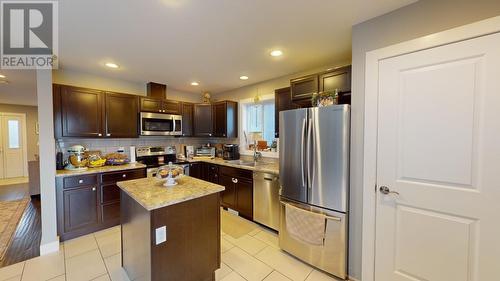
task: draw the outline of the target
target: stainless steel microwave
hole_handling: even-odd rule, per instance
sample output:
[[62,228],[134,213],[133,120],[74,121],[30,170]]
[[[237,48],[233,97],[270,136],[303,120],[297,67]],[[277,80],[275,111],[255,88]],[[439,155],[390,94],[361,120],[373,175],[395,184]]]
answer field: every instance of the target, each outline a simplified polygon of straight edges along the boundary
[[156,113],[140,112],[140,134],[146,136],[171,136],[182,135],[182,115],[177,115]]

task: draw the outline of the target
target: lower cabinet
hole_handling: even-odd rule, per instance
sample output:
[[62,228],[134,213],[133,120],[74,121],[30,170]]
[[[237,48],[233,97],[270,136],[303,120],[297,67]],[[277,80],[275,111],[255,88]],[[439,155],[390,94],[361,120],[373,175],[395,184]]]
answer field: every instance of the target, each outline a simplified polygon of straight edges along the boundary
[[225,208],[230,208],[239,212],[241,216],[251,220],[253,220],[253,172],[249,170],[230,167],[214,164],[202,162],[195,162],[190,164],[190,176],[221,185],[225,187],[225,189],[221,194],[221,205]]
[[83,228],[93,227],[97,225],[98,221],[97,202],[97,186],[95,185],[89,186],[77,187],[66,190],[63,191],[63,207],[65,216],[63,217],[64,230],[68,232],[76,231]]
[[96,231],[120,224],[120,190],[115,182],[146,177],[146,169],[136,169],[130,170],[78,176],[60,177],[56,178],[56,189],[58,233],[62,241],[70,239]]

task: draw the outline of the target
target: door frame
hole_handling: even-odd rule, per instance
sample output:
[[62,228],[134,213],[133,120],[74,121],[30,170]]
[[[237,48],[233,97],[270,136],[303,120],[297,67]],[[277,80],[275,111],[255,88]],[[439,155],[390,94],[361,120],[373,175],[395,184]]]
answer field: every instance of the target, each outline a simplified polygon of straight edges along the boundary
[[[0,117],[7,116],[13,116],[20,117],[22,124],[22,144],[24,149],[23,150],[23,177],[28,177],[28,164],[27,149],[28,151],[27,142],[27,128],[26,117],[26,113],[3,112],[2,112],[0,112]],[[1,162],[5,159],[0,159]]]
[[376,237],[375,233],[376,229],[376,200],[377,196],[376,183],[377,164],[378,102],[379,62],[382,60],[440,46],[500,32],[500,16],[498,16],[477,22],[415,39],[368,52],[366,53],[365,62],[365,81],[364,138],[363,181],[363,193],[362,250],[362,281],[375,281],[375,247]]

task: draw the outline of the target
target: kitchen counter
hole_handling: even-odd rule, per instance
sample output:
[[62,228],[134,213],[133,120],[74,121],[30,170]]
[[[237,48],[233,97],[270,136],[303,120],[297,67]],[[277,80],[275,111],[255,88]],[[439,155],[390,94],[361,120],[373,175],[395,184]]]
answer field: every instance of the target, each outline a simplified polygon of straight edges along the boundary
[[187,176],[182,176],[177,180],[178,184],[176,186],[168,187],[163,186],[164,180],[153,178],[146,178],[121,182],[117,183],[118,187],[124,192],[134,199],[139,204],[149,211],[172,205],[205,196],[211,194],[223,191],[225,189],[224,186],[219,185]]
[[[232,163],[227,162],[221,158],[215,158],[213,159],[190,159],[186,161],[191,162],[203,162],[232,167],[249,170],[259,172],[263,172],[270,173],[278,175],[279,173],[279,163],[278,159],[264,159],[259,160],[255,166],[251,166]],[[253,158],[251,157],[244,156],[239,159],[246,162],[253,162]]]
[[146,165],[139,163],[133,163],[131,164],[120,165],[112,166],[106,166],[95,168],[89,168],[86,170],[57,170],[56,173],[56,177],[64,177],[78,175],[93,174],[111,172],[118,171],[135,169],[146,168]]

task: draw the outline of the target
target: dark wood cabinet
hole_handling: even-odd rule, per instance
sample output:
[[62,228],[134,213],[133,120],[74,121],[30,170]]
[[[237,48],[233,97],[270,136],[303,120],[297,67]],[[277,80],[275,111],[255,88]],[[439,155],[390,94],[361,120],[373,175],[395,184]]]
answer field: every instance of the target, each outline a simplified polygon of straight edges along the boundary
[[194,112],[193,116],[194,120],[193,124],[194,128],[194,136],[203,137],[209,137],[213,136],[213,127],[212,108],[212,104],[194,104]]
[[221,205],[226,208],[230,208],[236,210],[241,216],[251,220],[253,220],[253,171],[225,166],[219,166],[219,183],[227,188],[221,193]]
[[105,100],[105,136],[108,137],[130,138],[137,137],[138,131],[138,125],[137,102],[138,96],[115,93],[106,93]]
[[54,119],[54,132],[56,138],[71,137],[99,138],[103,137],[122,138],[129,138],[138,137],[137,125],[138,111],[138,98],[134,95],[106,92],[98,90],[75,87],[71,86],[53,84],[53,91]]
[[181,103],[178,101],[162,99],[153,98],[145,97],[140,97],[140,111],[143,112],[164,113],[173,114],[181,114]]
[[163,100],[163,111],[164,113],[173,114],[181,114],[181,102],[172,100]]
[[97,185],[91,185],[89,186],[85,186],[68,189],[63,191],[63,204],[64,214],[63,225],[64,232],[70,232],[84,228],[92,227],[98,224],[97,199]]
[[221,101],[213,104],[213,129],[215,137],[235,138],[238,136],[237,127],[237,102],[229,101]]
[[203,176],[203,162],[192,162],[194,163],[190,163],[189,176],[194,177],[200,179],[204,179]]
[[103,134],[103,95],[101,91],[69,86],[54,86],[54,113],[60,115],[55,118],[55,127],[55,133],[59,133],[61,137],[101,137]]
[[290,80],[291,96],[292,100],[296,101],[297,100],[306,100],[311,99],[313,94],[318,92],[318,75],[316,74],[307,76],[293,79]]
[[290,87],[285,87],[287,88],[283,88],[275,90],[275,137],[278,138],[279,136],[279,114],[281,111],[294,109],[299,108],[300,108],[300,106],[292,102],[291,96]]
[[253,220],[253,179],[244,178],[238,177],[235,185],[237,189],[237,199],[236,203],[237,209],[240,215],[246,218]]
[[162,113],[163,107],[162,101],[161,99],[151,98],[145,98],[141,97],[140,100],[140,111],[143,112],[149,112]]
[[193,136],[193,123],[194,105],[191,103],[187,103],[183,102],[181,106],[182,118],[182,136]]
[[206,167],[205,170],[205,180],[216,184],[219,184],[219,176],[218,165],[206,163],[204,163]]
[[225,190],[221,193],[221,204],[222,206],[227,208],[236,209],[237,204],[236,203],[237,198],[236,191],[236,187],[234,183],[232,181],[233,179],[234,178],[228,175],[223,174],[219,176],[219,184],[224,186]]
[[351,66],[346,66],[327,72],[323,73],[319,75],[319,92],[330,91],[335,91],[337,88],[339,95],[339,104],[351,104]]
[[56,178],[56,200],[58,228],[58,233],[62,241],[70,239],[120,224],[120,190],[116,183],[118,181],[142,178],[146,177],[146,169],[136,169],[96,174]]
[[320,73],[318,73],[302,77],[296,78],[290,80],[291,96],[292,101],[304,107],[312,106],[310,102],[313,94],[328,91],[335,91],[337,88],[339,92],[339,104],[350,104],[351,82],[351,66],[346,66],[337,68]]

